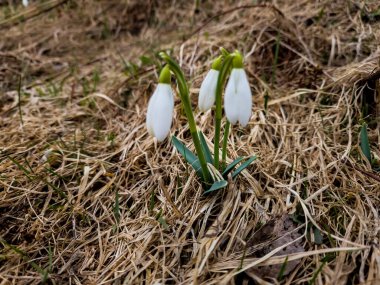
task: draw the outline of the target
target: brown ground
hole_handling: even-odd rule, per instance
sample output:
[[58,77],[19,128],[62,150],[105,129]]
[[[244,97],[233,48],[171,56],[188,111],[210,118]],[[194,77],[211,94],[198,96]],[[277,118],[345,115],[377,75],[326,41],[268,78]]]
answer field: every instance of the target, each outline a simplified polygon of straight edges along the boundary
[[[34,1],[26,9],[17,1],[0,1],[0,284],[190,284],[380,284],[379,214],[380,200],[379,66],[380,12],[378,1],[330,0],[274,1],[275,7],[268,1],[66,1],[62,0]],[[158,145],[145,131],[145,115],[147,102],[154,89],[160,60],[155,55],[165,49],[180,63],[189,79],[194,104],[201,81],[221,46],[244,53],[254,98],[253,118],[246,129],[235,127],[230,137],[229,158],[255,154],[259,158],[228,189],[206,196],[195,174],[173,148],[170,139]],[[172,132],[191,147],[188,128],[177,98]],[[213,122],[211,111],[203,115],[196,111],[196,119],[212,147]],[[367,160],[360,147],[360,125],[367,121],[372,163]]]

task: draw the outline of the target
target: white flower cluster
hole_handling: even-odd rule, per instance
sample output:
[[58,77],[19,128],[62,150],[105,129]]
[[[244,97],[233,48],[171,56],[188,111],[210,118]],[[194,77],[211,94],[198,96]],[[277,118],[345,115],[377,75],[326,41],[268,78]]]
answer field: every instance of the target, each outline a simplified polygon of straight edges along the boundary
[[[226,86],[224,100],[224,108],[227,119],[232,124],[239,123],[243,128],[247,125],[251,117],[252,101],[252,94],[245,70],[243,69],[242,58],[238,53],[238,64],[233,67],[228,81]],[[156,137],[158,141],[163,141],[169,134],[172,122],[174,103],[173,94],[170,83],[170,72],[166,69],[164,73],[169,72],[169,81],[166,74],[164,82],[159,81],[157,87],[149,101],[148,106],[146,121],[148,131],[152,136]],[[200,111],[204,112],[210,109],[215,104],[216,92],[220,70],[213,66],[208,72],[201,85],[198,100],[198,106]]]

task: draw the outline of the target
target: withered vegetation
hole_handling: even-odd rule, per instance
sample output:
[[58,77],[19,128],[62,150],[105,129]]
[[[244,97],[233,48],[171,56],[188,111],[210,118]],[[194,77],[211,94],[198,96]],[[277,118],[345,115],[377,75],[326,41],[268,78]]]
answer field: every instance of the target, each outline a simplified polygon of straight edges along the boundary
[[[64,1],[60,0],[34,1],[26,8],[18,1],[0,1],[0,284],[254,284],[325,284],[380,284],[379,216],[380,200],[379,66],[380,12],[377,1],[336,0],[267,1]],[[199,85],[221,45],[230,50],[238,49],[244,54],[254,98],[253,116],[248,128],[234,127],[230,138],[229,159],[256,154],[258,158],[228,189],[209,195],[202,195],[203,190],[194,172],[176,152],[169,140],[159,145],[148,135],[144,125],[147,102],[154,88],[161,62],[156,57],[157,52],[165,50],[178,60],[191,84],[192,99],[195,107]],[[172,132],[192,148],[188,128],[177,96]],[[196,111],[196,119],[212,147],[213,127],[212,110],[203,115]],[[372,158],[368,160],[361,149],[360,130],[364,120],[368,125],[368,137]]]

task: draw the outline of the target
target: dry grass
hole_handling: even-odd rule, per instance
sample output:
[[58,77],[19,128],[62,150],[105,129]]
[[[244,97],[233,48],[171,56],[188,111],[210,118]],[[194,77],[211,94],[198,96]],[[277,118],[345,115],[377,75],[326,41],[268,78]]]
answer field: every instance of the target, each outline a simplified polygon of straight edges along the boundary
[[[0,62],[0,284],[37,284],[43,282],[54,284],[254,284],[318,284],[380,284],[379,203],[380,182],[377,161],[371,166],[359,150],[359,133],[361,118],[367,121],[372,154],[379,161],[379,80],[371,75],[379,69],[380,12],[376,1],[309,1],[275,1],[276,5],[251,5],[251,1],[234,1],[202,2],[197,9],[193,1],[104,1],[53,1],[38,5],[34,2],[26,9],[6,1],[0,1],[0,29],[2,34]],[[230,140],[229,158],[255,154],[260,158],[225,191],[205,196],[195,174],[178,155],[169,141],[158,144],[147,134],[144,123],[147,103],[157,77],[154,54],[163,49],[171,49],[191,81],[194,104],[200,83],[220,45],[244,52],[254,95],[254,114],[246,129],[234,128]],[[189,143],[189,132],[177,98],[172,133]],[[212,146],[213,124],[211,112],[201,114],[197,112],[196,118]],[[278,274],[285,260],[289,267]],[[267,95],[269,99],[267,110],[263,107]],[[146,57],[143,64],[138,60],[141,55]],[[243,5],[245,9],[231,9]]]

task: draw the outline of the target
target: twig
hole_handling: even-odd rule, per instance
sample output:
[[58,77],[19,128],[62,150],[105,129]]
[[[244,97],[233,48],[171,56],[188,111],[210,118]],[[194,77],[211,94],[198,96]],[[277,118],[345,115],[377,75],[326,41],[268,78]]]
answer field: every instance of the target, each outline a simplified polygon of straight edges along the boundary
[[369,177],[370,177],[375,180],[379,182],[380,182],[380,176],[376,174],[365,170],[358,167],[354,165],[349,161],[347,160],[342,161],[348,166],[356,170]]

